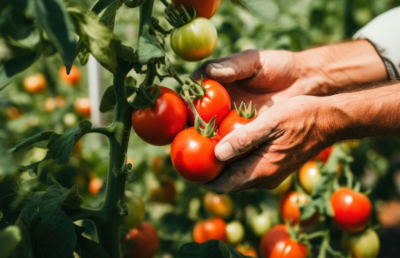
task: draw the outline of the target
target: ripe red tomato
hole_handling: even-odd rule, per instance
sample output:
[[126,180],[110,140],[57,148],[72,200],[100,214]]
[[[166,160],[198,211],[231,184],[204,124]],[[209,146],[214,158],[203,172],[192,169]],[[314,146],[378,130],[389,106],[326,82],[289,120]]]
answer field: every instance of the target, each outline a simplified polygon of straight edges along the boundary
[[64,67],[60,68],[59,72],[59,76],[60,80],[66,84],[67,84],[74,87],[78,85],[81,79],[81,72],[79,68],[75,66],[72,66],[71,69],[70,73],[68,76],[67,73],[65,65]]
[[44,75],[43,75],[39,73],[37,74],[36,74],[26,77],[23,82],[24,89],[29,93],[34,94],[39,94],[44,92],[47,88],[47,81]]
[[370,200],[363,194],[356,192],[351,189],[345,187],[336,191],[332,196],[330,200],[334,215],[333,219],[335,224],[340,228],[348,232],[358,232],[364,229],[368,224],[372,210],[372,206]]
[[300,192],[295,192],[293,191],[281,197],[279,204],[280,212],[281,216],[285,223],[290,223],[293,225],[300,223],[303,226],[307,226],[313,224],[318,218],[318,213],[314,214],[311,218],[305,221],[300,221],[300,217],[301,213],[299,205],[304,205],[307,203],[307,199],[306,195]]
[[171,159],[174,167],[179,174],[188,181],[196,183],[203,183],[210,182],[220,174],[224,167],[224,163],[217,159],[214,154],[214,149],[221,138],[217,135],[211,138],[201,135],[193,126],[183,131],[177,135],[172,144],[171,153]]
[[253,247],[251,246],[242,245],[238,245],[236,248],[236,250],[243,254],[243,255],[252,257],[257,258],[257,253]]
[[366,230],[358,233],[344,233],[342,237],[342,247],[345,252],[351,254],[351,257],[358,258],[375,258],[378,256],[380,248],[380,241],[378,236],[374,230],[370,228]]
[[192,4],[196,11],[196,17],[203,17],[208,19],[212,17],[218,10],[221,2],[221,0],[172,0],[172,2],[177,10],[181,12],[181,6],[184,6],[187,11],[191,11],[191,4]]
[[[231,110],[231,103],[229,95],[225,88],[221,84],[216,81],[208,79],[203,79],[203,85],[206,90],[206,94],[202,98],[198,100],[194,100],[193,103],[197,111],[202,119],[207,123],[216,115],[215,124],[218,127]],[[194,125],[195,118],[193,113],[185,101],[189,118],[189,124]]]
[[89,117],[91,114],[91,107],[90,100],[87,98],[80,98],[76,100],[74,104],[75,110],[80,116],[85,117]]
[[226,229],[227,225],[226,225],[225,221],[219,218],[214,218],[207,220],[198,222],[195,226],[193,232],[193,240],[198,243],[200,243],[200,244],[213,239],[220,240],[223,242],[226,242],[227,236]]
[[221,137],[222,138],[234,130],[254,120],[257,116],[254,117],[249,119],[241,116],[239,114],[236,110],[232,110],[225,118],[222,122],[219,127],[218,133]]
[[131,230],[126,237],[126,240],[131,241],[132,245],[129,250],[129,257],[134,258],[151,258],[155,256],[159,249],[159,239],[157,231],[151,223],[147,222],[143,222],[139,227]]
[[176,54],[183,59],[187,61],[199,61],[210,56],[213,52],[217,44],[218,36],[217,32],[213,24],[209,20],[199,17],[201,18],[196,18],[187,24],[181,27],[174,29],[171,34],[171,47]]
[[125,216],[121,217],[121,221],[120,224],[121,228],[128,229],[130,229],[135,228],[141,225],[144,219],[145,215],[145,206],[143,200],[138,196],[134,193],[130,191],[125,191],[125,196],[124,200],[127,208],[127,216]]
[[154,105],[144,109],[134,110],[132,114],[132,126],[140,138],[150,144],[160,146],[166,145],[171,143],[178,133],[185,129],[187,122],[187,113],[183,101],[177,93],[165,87],[161,86],[159,88],[161,92]]
[[212,215],[218,217],[225,218],[225,219],[231,216],[233,209],[233,202],[230,196],[225,194],[226,195],[219,195],[209,192],[205,194],[204,199],[204,206],[207,211]]
[[314,158],[311,160],[316,160],[320,161],[324,163],[328,160],[330,155],[333,150],[333,146],[329,146],[331,147],[328,147],[323,150]]
[[149,192],[149,196],[150,200],[158,202],[166,203],[170,203],[174,201],[176,197],[177,193],[176,186],[175,188],[175,183],[172,179],[168,178],[165,178],[160,180],[160,182],[158,182],[150,187]]
[[277,225],[269,231],[264,235],[261,241],[260,249],[263,257],[266,258],[308,258],[308,250],[307,246],[292,239],[291,238],[287,231],[287,227],[284,225]]

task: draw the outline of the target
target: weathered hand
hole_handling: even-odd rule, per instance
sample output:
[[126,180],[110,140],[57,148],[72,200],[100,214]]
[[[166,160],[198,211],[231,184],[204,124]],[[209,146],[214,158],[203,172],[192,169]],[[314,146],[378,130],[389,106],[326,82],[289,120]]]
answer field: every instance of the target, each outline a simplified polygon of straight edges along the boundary
[[222,139],[215,149],[216,156],[221,160],[226,160],[238,155],[258,146],[250,155],[229,165],[214,181],[200,186],[218,193],[232,192],[258,188],[273,189],[281,183],[288,175],[296,170],[308,160],[317,155],[322,149],[330,144],[326,118],[319,111],[317,97],[307,96],[299,96],[285,101],[272,107],[260,114],[258,118],[246,125],[235,130]]

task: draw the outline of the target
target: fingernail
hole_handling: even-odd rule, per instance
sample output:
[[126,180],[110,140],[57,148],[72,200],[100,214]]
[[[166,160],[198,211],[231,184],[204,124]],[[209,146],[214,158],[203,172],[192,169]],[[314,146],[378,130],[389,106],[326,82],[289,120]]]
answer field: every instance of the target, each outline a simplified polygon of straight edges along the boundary
[[228,142],[227,142],[223,144],[216,149],[216,155],[219,160],[223,161],[227,160],[231,158],[235,155],[234,151],[230,143]]
[[225,67],[220,63],[213,63],[208,65],[212,68],[220,69]]

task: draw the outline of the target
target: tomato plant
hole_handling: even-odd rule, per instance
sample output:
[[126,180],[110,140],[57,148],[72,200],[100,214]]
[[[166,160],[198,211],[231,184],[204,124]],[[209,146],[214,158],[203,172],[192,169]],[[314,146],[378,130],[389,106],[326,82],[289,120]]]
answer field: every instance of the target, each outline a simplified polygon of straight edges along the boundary
[[286,193],[292,186],[293,182],[293,174],[291,174],[276,188],[272,190],[271,190],[274,194],[278,194],[278,195]]
[[181,58],[187,61],[199,61],[210,56],[213,52],[217,44],[217,32],[213,24],[208,20],[204,18],[196,18],[187,24],[186,24],[181,27],[174,29],[171,34],[171,46],[174,52]]
[[[215,115],[215,125],[219,126],[221,123],[229,113],[231,109],[231,104],[229,95],[225,88],[221,84],[216,81],[208,79],[204,79],[200,83],[204,89],[204,95],[199,99],[194,99],[193,104],[200,116],[208,124]],[[186,105],[188,113],[189,119],[189,124],[194,125],[195,117],[189,105]]]
[[260,248],[262,254],[264,258],[290,258],[294,257],[299,258],[308,258],[308,251],[307,246],[292,239],[288,233],[285,225],[277,225],[267,232],[263,237],[261,241]]
[[227,239],[226,225],[225,221],[219,218],[214,218],[207,220],[198,222],[195,226],[193,230],[193,240],[198,243],[203,243],[209,240],[215,239],[220,240],[225,243]]
[[374,258],[378,257],[379,252],[380,248],[380,242],[379,238],[377,234],[373,229],[369,228],[364,231],[356,233],[344,233],[342,239],[342,247],[345,252],[350,254],[353,258]]
[[171,160],[176,170],[182,177],[191,182],[200,183],[205,183],[210,181],[217,177],[224,167],[224,163],[217,159],[214,154],[214,149],[216,145],[220,140],[220,136],[217,135],[210,138],[201,134],[193,126],[179,133],[173,141],[171,151]]
[[170,144],[177,135],[180,132],[185,128],[187,121],[187,115],[184,103],[177,93],[165,87],[160,86],[160,96],[155,101],[153,106],[142,109],[135,110],[132,114],[132,125],[135,131],[139,136],[141,138],[148,143],[159,146]]
[[75,87],[80,83],[82,75],[81,76],[81,72],[79,68],[73,65],[71,68],[70,72],[68,75],[65,66],[59,69],[59,77],[61,81],[70,86]]
[[267,211],[262,212],[262,213],[254,215],[250,218],[248,222],[250,227],[255,235],[260,237],[264,235],[273,225],[273,219],[272,215]]
[[257,253],[253,247],[248,245],[238,245],[236,248],[236,250],[243,254],[243,255],[252,257],[256,258],[258,257]]
[[172,2],[177,10],[180,11],[182,6],[186,8],[186,10],[190,11],[193,4],[193,6],[196,11],[196,16],[199,17],[203,17],[208,19],[212,17],[218,10],[219,7],[221,3],[221,0],[172,0]]
[[371,214],[372,208],[371,202],[366,196],[351,189],[345,187],[336,191],[332,196],[330,201],[331,203],[334,215],[333,219],[336,225],[340,228],[346,231],[351,232],[358,232],[364,229],[368,225]]
[[233,203],[232,198],[228,195],[219,195],[209,192],[207,193],[206,193],[203,199],[204,206],[207,211],[212,215],[218,217],[225,218],[225,219],[231,216],[233,209]]
[[328,160],[333,149],[333,146],[329,146],[331,147],[328,147],[323,150],[314,158],[312,159],[315,160],[320,161],[325,163]]
[[23,84],[24,88],[28,93],[35,94],[40,94],[47,90],[47,81],[44,75],[39,73],[28,76],[24,79]]
[[159,239],[158,234],[156,229],[153,225],[148,222],[144,222],[138,227],[130,230],[126,237],[127,245],[130,245],[129,252],[129,257],[134,258],[132,257],[139,258],[150,258],[154,256],[158,252],[159,248]]
[[91,107],[90,100],[87,98],[80,98],[76,100],[74,104],[75,109],[78,114],[83,117],[89,117],[91,114]]
[[121,219],[121,228],[130,229],[135,228],[141,225],[144,219],[145,215],[145,206],[143,200],[138,196],[134,193],[130,191],[125,191],[125,199],[124,199],[127,210],[127,216],[123,216]]
[[299,223],[304,226],[307,226],[315,223],[318,218],[318,214],[316,213],[309,219],[305,221],[300,221],[300,210],[299,206],[307,204],[307,197],[304,193],[292,191],[281,197],[279,204],[280,214],[283,220],[287,223],[294,225]]
[[174,201],[176,197],[177,193],[175,183],[172,179],[168,178],[164,178],[152,186],[150,187],[149,192],[150,190],[149,196],[150,200],[160,202],[166,203],[170,203]]
[[321,177],[321,172],[315,161],[309,161],[301,167],[298,174],[299,180],[299,181],[301,185],[307,193],[312,193],[312,191],[317,184]]
[[103,182],[100,178],[94,177],[91,179],[90,180],[88,188],[89,193],[94,196],[98,194],[103,186]]

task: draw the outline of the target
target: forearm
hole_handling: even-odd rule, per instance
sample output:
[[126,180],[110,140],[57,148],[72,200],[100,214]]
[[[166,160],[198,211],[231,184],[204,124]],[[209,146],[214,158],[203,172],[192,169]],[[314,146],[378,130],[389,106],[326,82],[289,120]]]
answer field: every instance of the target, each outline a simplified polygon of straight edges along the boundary
[[295,54],[299,64],[301,73],[299,84],[303,88],[307,95],[315,95],[322,96],[331,95],[341,91],[345,91],[352,87],[360,85],[368,84],[387,80],[387,73],[383,61],[371,43],[366,40],[358,40],[351,42],[332,45],[316,48],[300,52]]
[[327,132],[328,139],[331,143],[351,139],[359,139],[367,137],[392,136],[400,136],[400,83],[389,85],[357,92],[345,93],[327,97],[318,98],[318,104],[321,108],[320,112],[327,123],[321,125],[321,130]]

